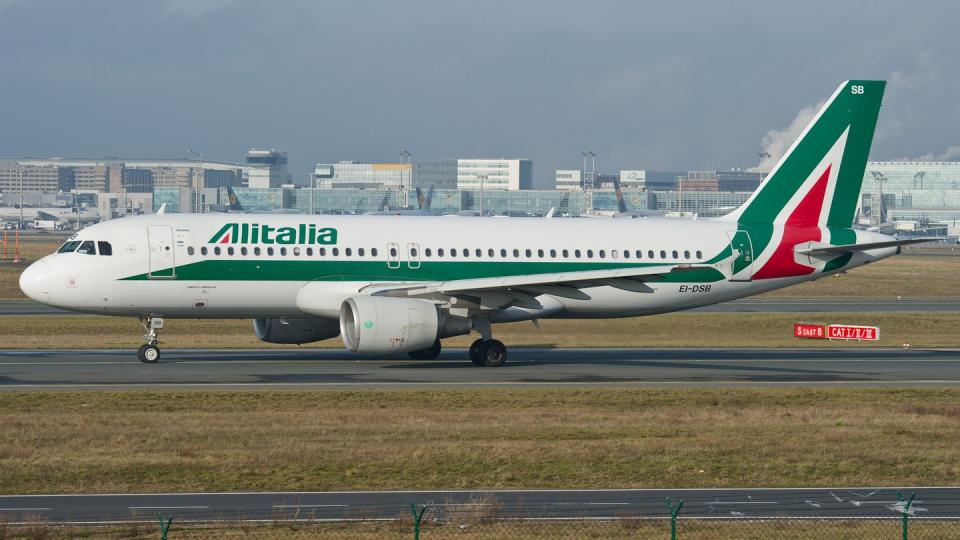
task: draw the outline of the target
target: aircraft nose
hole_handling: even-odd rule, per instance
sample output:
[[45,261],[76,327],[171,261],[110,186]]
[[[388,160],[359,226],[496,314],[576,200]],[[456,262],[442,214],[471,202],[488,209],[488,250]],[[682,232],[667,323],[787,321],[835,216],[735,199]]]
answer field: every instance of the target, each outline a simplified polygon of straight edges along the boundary
[[21,274],[19,280],[19,285],[21,289],[27,296],[36,301],[43,303],[49,303],[49,289],[50,289],[52,269],[45,261],[40,260],[35,262],[26,268]]

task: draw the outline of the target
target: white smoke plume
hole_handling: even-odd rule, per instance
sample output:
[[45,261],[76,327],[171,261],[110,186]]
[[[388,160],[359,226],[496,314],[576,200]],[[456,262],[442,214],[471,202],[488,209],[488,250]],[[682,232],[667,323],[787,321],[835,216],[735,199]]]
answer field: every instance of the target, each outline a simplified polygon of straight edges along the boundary
[[762,140],[762,148],[770,157],[764,157],[757,166],[749,169],[754,172],[769,172],[779,161],[824,105],[826,101],[822,101],[817,104],[805,107],[800,110],[787,128],[780,130],[773,129],[768,131]]

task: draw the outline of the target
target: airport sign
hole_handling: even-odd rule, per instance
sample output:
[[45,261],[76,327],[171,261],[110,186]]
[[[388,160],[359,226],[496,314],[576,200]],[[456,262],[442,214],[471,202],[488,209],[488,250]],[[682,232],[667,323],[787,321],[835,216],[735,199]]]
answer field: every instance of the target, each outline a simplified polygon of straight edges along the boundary
[[879,341],[879,327],[870,326],[848,325],[829,325],[827,328],[828,339],[856,340],[857,341]]
[[824,325],[820,324],[816,324],[794,323],[794,337],[798,338],[813,339],[826,339],[826,333]]

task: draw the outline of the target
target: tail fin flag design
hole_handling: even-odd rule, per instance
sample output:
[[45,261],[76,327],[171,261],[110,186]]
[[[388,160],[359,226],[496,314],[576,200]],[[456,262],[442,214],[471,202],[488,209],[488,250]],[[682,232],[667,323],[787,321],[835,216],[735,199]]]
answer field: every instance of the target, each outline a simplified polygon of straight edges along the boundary
[[[762,225],[769,224],[784,225],[790,220],[798,206],[805,206],[805,215],[814,202],[807,199],[817,191],[824,190],[818,206],[819,216],[814,225],[847,229],[852,225],[868,156],[885,87],[885,81],[852,80],[842,83],[773,169],[752,197],[742,206],[724,218],[742,223]],[[827,178],[825,187],[821,188],[819,181]]]

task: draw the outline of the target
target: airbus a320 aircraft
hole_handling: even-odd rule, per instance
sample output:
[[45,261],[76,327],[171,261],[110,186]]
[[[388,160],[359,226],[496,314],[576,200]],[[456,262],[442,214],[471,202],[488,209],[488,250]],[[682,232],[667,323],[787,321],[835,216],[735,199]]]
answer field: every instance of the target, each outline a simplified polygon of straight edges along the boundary
[[885,85],[883,81],[858,80],[843,83],[749,200],[731,214],[718,219],[644,219],[640,220],[443,218],[423,216],[339,216],[228,214],[139,216],[95,225],[78,232],[56,251],[26,268],[19,281],[23,292],[36,301],[79,312],[139,317],[147,330],[138,357],[149,364],[159,360],[158,338],[165,318],[252,318],[256,337],[270,343],[302,344],[341,336],[348,350],[363,353],[404,353],[426,360],[438,356],[443,338],[479,332],[468,354],[475,365],[503,366],[508,349],[491,333],[493,324],[547,318],[607,318],[652,315],[728,301],[815,279],[895,255],[906,241],[851,227]]

